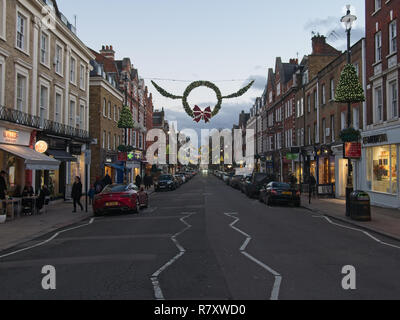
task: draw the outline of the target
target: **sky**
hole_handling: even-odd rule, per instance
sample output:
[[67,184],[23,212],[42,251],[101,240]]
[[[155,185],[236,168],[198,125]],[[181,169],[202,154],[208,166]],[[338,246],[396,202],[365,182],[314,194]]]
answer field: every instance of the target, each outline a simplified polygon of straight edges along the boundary
[[[279,1],[265,0],[249,0],[245,1],[229,0],[112,0],[58,0],[59,8],[72,23],[76,14],[78,35],[87,46],[98,51],[102,45],[113,45],[118,60],[128,56],[153,95],[154,107],[158,109],[165,108],[167,120],[178,121],[178,129],[189,128],[230,128],[238,122],[238,117],[241,110],[249,111],[255,100],[263,92],[269,68],[275,68],[275,57],[281,57],[284,62],[297,57],[301,60],[303,56],[311,53],[311,42],[312,32],[328,36],[328,43],[340,50],[345,50],[346,43],[345,32],[339,21],[345,13],[345,4],[351,4],[353,13],[359,18],[352,32],[352,44],[364,36],[365,14],[365,0],[353,0],[349,3],[341,0],[283,0]],[[180,100],[171,100],[160,95],[151,84],[151,79],[169,79],[185,81],[155,80],[159,85],[173,94],[181,96],[191,81],[207,80],[215,83],[225,96],[238,91],[252,80],[256,80],[254,87],[241,98],[225,100],[220,113],[207,125],[202,122],[197,124],[185,114]],[[193,108],[196,104],[203,108],[216,105],[217,100],[214,92],[206,88],[197,88],[189,97],[189,103]]]

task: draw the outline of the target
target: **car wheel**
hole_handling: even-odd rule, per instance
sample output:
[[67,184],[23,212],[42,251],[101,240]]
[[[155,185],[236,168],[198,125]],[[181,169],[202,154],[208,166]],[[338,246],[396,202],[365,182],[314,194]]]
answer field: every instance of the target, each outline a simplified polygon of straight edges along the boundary
[[100,215],[100,214],[96,209],[94,212],[94,217],[99,217]]

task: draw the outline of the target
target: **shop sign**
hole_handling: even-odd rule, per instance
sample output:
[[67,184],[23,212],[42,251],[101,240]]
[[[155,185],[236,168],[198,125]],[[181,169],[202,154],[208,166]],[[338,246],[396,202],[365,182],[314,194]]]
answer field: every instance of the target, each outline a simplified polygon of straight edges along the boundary
[[48,149],[48,143],[45,141],[42,140],[38,141],[35,145],[35,151],[39,153],[45,153]]
[[377,144],[384,143],[388,142],[388,135],[386,134],[379,134],[381,135],[377,135],[366,137],[364,137],[363,140],[364,145],[373,144]]
[[347,142],[349,143],[345,143],[344,150],[344,158],[351,159],[360,159],[362,155],[362,147],[361,143],[355,142]]
[[82,146],[80,145],[70,145],[70,149],[69,147],[70,153],[72,155],[81,155],[82,153]]
[[118,155],[118,161],[121,161],[126,162],[128,159],[127,153],[125,152],[119,152]]
[[291,161],[295,161],[299,159],[299,154],[289,153],[287,153],[286,158]]
[[266,164],[266,168],[271,169],[273,169],[274,165],[273,166],[273,161],[267,161]]
[[0,143],[19,145],[24,146],[28,146],[30,145],[31,137],[31,133],[26,131],[17,130],[9,129],[2,127],[0,127]]
[[3,137],[6,142],[11,143],[16,143],[18,139],[19,135],[18,131],[10,130],[4,130],[3,133]]

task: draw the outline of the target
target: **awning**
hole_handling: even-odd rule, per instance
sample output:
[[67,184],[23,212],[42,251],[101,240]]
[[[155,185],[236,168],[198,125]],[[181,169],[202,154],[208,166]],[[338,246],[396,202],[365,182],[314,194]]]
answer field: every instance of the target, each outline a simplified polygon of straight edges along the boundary
[[106,163],[105,165],[109,167],[115,168],[115,169],[119,170],[124,171],[124,167],[122,166],[117,165],[112,163]]
[[47,154],[52,156],[57,160],[61,161],[62,162],[77,162],[77,158],[73,156],[69,153],[63,150],[55,150],[49,149],[47,152]]
[[60,162],[43,154],[39,153],[28,147],[0,144],[0,149],[10,153],[20,158],[25,159],[25,163],[26,169],[31,170],[58,170],[59,168]]

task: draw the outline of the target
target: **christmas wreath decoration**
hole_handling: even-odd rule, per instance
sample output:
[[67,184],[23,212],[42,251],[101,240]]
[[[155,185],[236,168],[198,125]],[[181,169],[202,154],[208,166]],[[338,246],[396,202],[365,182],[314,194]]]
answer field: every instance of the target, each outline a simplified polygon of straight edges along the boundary
[[347,64],[344,68],[341,74],[335,97],[335,101],[339,103],[352,103],[363,102],[365,101],[365,97],[363,88],[359,81],[355,67],[351,64]]
[[[151,81],[153,85],[159,93],[165,97],[172,99],[178,100],[182,100],[183,107],[185,111],[190,117],[194,118],[194,121],[198,122],[203,119],[205,122],[209,122],[211,118],[217,115],[222,107],[223,99],[230,99],[239,97],[243,95],[251,88],[254,83],[254,80],[245,87],[241,89],[237,92],[227,96],[223,96],[219,88],[213,83],[209,81],[196,81],[191,83],[186,89],[183,96],[178,96],[170,93],[165,90],[158,85],[153,81]],[[188,102],[188,98],[191,92],[198,87],[206,87],[214,91],[216,95],[217,99],[217,103],[211,111],[211,107],[206,108],[203,112],[197,105],[192,109]]]

